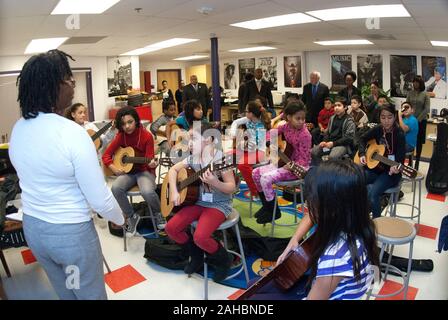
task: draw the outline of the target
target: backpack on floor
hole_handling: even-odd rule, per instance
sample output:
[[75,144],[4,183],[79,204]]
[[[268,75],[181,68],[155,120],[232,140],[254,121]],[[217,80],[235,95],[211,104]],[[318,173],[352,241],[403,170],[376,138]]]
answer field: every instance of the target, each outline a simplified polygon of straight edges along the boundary
[[439,123],[437,126],[437,140],[433,154],[430,161],[430,164],[426,178],[426,186],[428,193],[443,194],[448,191],[448,146],[447,148],[448,140],[448,124],[444,123]]
[[186,250],[167,237],[159,238],[147,239],[145,245],[145,252],[144,257],[149,261],[157,264],[163,267],[173,270],[183,270],[187,264],[189,259]]
[[[411,266],[411,271],[429,272],[433,271],[434,265],[432,260],[430,259],[412,259]],[[393,255],[391,261],[391,265],[397,267],[400,271],[405,272],[407,271],[409,258],[398,257]],[[386,251],[383,256],[382,262],[387,263],[389,255]]]

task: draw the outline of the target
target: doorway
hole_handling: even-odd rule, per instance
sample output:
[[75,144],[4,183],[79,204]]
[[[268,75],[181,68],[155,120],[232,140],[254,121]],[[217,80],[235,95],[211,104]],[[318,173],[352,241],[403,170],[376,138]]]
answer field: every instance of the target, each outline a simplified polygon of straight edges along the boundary
[[174,97],[176,91],[179,87],[181,79],[181,70],[179,69],[164,69],[162,70],[157,70],[157,91],[160,91],[162,87],[162,80],[166,80],[168,84],[168,88],[172,91]]

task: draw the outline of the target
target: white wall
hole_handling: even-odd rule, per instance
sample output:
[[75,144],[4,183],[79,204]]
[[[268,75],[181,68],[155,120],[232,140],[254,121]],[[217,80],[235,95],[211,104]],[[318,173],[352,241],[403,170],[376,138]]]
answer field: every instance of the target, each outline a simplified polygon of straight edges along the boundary
[[[108,118],[108,110],[115,105],[115,101],[114,97],[108,98],[107,77],[107,57],[96,57],[78,56],[74,57],[75,61],[69,60],[71,68],[91,68],[92,72],[92,82],[93,98],[95,114],[95,120],[100,120]],[[19,71],[30,56],[8,56],[6,57],[0,57],[0,71]],[[131,57],[132,67],[132,77],[133,87],[140,88],[139,73],[139,58],[136,56]]]

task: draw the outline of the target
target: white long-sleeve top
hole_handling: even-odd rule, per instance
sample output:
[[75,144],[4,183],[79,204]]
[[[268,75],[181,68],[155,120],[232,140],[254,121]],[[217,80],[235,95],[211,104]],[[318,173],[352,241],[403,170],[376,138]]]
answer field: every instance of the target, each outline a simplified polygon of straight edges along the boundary
[[18,174],[22,195],[23,213],[47,222],[58,224],[81,223],[91,220],[90,210],[92,209],[103,217],[119,225],[123,225],[124,220],[120,207],[107,186],[99,164],[94,144],[84,128],[72,121],[53,113],[49,114],[39,113],[38,118],[26,120],[22,118],[15,124],[11,136],[9,153],[12,163]]

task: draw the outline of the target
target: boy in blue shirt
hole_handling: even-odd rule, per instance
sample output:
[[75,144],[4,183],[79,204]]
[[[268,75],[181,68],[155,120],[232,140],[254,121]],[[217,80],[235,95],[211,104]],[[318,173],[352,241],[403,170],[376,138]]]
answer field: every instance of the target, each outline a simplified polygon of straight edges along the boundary
[[418,127],[418,122],[417,118],[413,115],[414,111],[413,106],[408,102],[403,102],[399,111],[398,112],[398,116],[399,124],[402,129],[405,133],[406,147],[406,153],[413,152],[417,143]]

